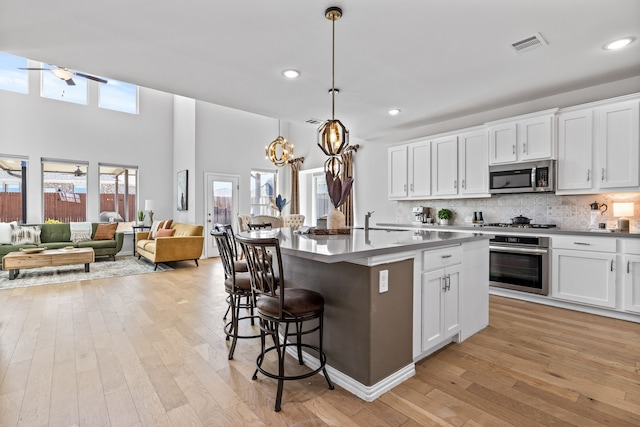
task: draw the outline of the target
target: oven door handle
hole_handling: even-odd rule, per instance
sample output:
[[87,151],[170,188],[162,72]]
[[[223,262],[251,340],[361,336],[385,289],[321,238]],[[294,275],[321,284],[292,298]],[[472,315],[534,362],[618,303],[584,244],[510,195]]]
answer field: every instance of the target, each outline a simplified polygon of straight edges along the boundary
[[536,248],[525,248],[509,246],[504,246],[490,245],[489,247],[490,251],[509,253],[538,254],[548,254],[548,249]]

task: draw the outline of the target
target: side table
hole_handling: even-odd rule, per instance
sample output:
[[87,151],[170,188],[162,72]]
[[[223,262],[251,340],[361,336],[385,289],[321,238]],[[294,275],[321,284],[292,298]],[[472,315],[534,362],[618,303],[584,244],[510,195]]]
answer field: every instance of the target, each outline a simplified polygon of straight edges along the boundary
[[132,225],[133,235],[133,254],[135,257],[136,251],[136,235],[137,231],[141,231],[150,230],[152,226],[146,225]]

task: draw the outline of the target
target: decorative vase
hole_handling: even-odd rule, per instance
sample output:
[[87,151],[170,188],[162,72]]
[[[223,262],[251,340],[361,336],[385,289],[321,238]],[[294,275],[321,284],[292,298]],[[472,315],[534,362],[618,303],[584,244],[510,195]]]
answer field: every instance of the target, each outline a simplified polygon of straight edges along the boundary
[[345,216],[339,209],[335,208],[327,215],[327,229],[339,229],[346,228],[346,221]]

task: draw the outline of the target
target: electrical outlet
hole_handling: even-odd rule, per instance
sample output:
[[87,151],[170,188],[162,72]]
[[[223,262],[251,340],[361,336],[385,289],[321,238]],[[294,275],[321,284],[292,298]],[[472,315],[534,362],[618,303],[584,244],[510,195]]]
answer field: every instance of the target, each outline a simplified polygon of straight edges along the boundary
[[379,293],[383,293],[388,291],[388,270],[381,270],[379,273]]

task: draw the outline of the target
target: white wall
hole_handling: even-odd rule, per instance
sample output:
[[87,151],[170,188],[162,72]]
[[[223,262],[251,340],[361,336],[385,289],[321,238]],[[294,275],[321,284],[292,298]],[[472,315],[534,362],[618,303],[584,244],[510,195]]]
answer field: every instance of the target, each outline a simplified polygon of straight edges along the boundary
[[166,198],[173,183],[173,96],[166,93],[140,87],[139,107],[140,115],[134,115],[97,108],[97,83],[89,81],[89,105],[79,105],[39,97],[39,72],[29,73],[31,93],[25,95],[0,90],[0,155],[28,156],[28,178],[27,222],[34,223],[42,222],[41,168],[41,157],[89,162],[88,187],[88,221],[99,221],[99,190],[98,163],[102,162],[138,166],[140,174],[139,191],[139,202],[142,207],[145,199],[156,199],[155,218],[171,217],[173,210],[172,198]]
[[[174,221],[185,223],[196,223],[196,200],[202,200],[196,194],[195,174],[196,144],[196,101],[192,99],[176,95],[174,98],[174,113],[173,118],[174,122],[173,145],[173,189],[172,193],[173,213],[172,217]],[[177,185],[177,171],[187,170],[187,211],[177,211],[178,202]]]

